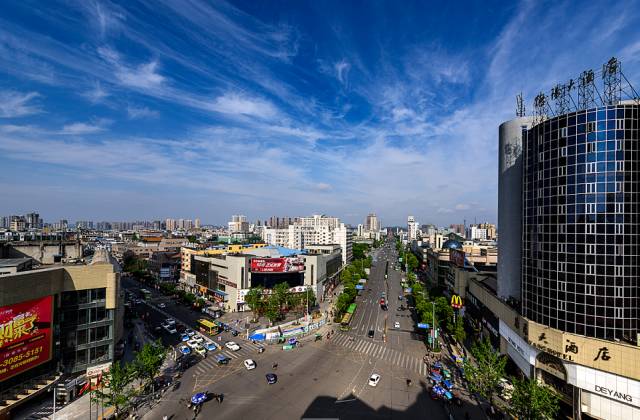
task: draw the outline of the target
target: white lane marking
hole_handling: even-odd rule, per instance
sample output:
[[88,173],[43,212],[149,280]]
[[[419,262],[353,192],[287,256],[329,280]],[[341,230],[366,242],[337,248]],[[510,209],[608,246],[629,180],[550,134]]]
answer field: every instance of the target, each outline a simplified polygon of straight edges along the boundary
[[387,350],[387,348],[383,347],[383,350],[380,356],[378,357],[380,358],[384,358],[385,354]]

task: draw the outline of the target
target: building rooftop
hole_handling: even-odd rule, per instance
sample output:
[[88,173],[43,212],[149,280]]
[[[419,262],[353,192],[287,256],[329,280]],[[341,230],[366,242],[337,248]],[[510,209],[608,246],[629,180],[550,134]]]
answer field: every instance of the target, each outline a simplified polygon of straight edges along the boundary
[[24,257],[22,258],[10,258],[0,259],[0,267],[15,267],[25,263],[33,259],[28,257]]

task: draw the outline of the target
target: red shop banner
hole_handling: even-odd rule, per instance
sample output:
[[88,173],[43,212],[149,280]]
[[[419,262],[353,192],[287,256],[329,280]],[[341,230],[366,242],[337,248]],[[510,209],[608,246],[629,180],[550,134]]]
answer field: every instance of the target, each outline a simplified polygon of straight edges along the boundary
[[27,301],[12,305],[0,307],[0,382],[50,360],[52,356],[52,307],[53,299],[51,295],[40,299]]

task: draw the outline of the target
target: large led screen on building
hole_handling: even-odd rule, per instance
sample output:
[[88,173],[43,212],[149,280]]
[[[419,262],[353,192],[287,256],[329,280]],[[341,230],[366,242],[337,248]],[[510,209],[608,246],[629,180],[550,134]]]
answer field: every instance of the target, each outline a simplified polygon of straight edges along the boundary
[[253,258],[251,261],[251,272],[276,272],[280,273],[285,272],[291,272],[304,271],[304,262],[299,258]]
[[27,301],[12,305],[0,307],[0,382],[50,360],[52,356],[51,346],[52,342],[52,295],[43,298]]

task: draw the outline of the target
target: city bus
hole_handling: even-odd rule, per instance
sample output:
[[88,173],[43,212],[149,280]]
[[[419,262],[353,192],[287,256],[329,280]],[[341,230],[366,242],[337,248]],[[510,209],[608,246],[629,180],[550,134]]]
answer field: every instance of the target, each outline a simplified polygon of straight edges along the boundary
[[215,335],[219,333],[220,332],[220,328],[217,324],[212,321],[205,319],[199,319],[196,323],[196,328],[200,331],[206,333],[210,335]]
[[349,325],[352,319],[354,313],[357,307],[356,303],[352,303],[348,308],[341,321],[341,324],[340,329],[343,331],[347,331],[350,329]]
[[151,298],[152,294],[149,290],[143,288],[141,289],[140,290],[141,298],[147,300]]

